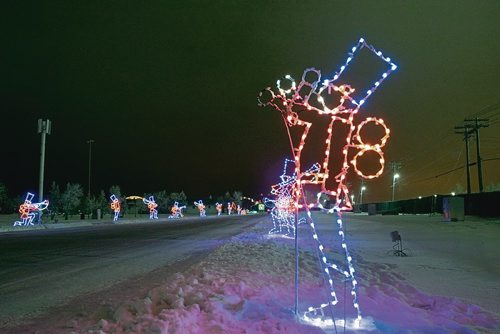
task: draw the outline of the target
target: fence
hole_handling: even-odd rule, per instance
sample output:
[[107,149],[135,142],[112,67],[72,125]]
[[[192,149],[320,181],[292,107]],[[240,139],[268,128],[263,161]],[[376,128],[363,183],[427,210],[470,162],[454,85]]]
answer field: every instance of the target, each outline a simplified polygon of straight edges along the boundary
[[[378,214],[430,214],[434,213],[443,214],[443,198],[451,196],[449,195],[438,195],[412,199],[402,200],[391,202],[371,203],[367,203],[357,206],[357,211],[370,212],[374,211]],[[465,214],[482,217],[500,217],[500,191],[494,192],[476,193],[468,195],[467,194],[455,195],[464,198],[464,204]]]

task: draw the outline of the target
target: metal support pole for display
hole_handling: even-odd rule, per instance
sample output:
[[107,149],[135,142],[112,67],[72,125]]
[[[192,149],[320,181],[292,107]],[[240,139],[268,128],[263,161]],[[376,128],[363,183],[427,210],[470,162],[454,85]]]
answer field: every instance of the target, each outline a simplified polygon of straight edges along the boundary
[[295,276],[295,316],[298,317],[298,298],[299,288],[298,290],[299,284],[299,260],[298,239],[298,208],[295,208],[294,222],[295,230],[295,260],[296,258],[295,265],[295,271],[296,269]]

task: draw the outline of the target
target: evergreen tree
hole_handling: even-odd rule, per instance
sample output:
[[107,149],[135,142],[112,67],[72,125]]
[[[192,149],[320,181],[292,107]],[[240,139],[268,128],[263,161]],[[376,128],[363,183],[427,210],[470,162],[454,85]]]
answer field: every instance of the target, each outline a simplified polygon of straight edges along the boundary
[[236,204],[241,206],[242,200],[243,195],[241,191],[234,191],[233,194],[232,198],[233,200]]
[[8,200],[7,188],[6,187],[3,183],[0,183],[0,212],[5,213],[3,212],[7,212]]
[[48,198],[50,203],[48,208],[54,215],[63,211],[62,206],[61,199],[61,195],[59,185],[57,185],[55,181],[53,181],[50,188],[49,193],[49,198]]
[[187,197],[185,193],[183,192],[185,191],[181,191],[179,194],[179,199],[178,201],[180,205],[187,205]]
[[82,208],[82,212],[89,216],[88,218],[91,218],[96,212],[99,207],[98,199],[93,195],[89,196],[91,197],[86,196],[83,198],[81,208]]
[[169,208],[170,197],[165,190],[163,190],[153,194],[153,195],[158,206],[157,208],[158,212],[168,212]]
[[96,200],[96,206],[98,207],[96,208],[101,210],[101,215],[104,216],[104,214],[110,210],[110,206],[109,203],[110,201],[106,195],[104,190],[101,190],[99,195]]
[[65,215],[65,219],[68,219],[68,216],[71,215],[76,214],[78,209],[80,206],[83,195],[83,190],[80,184],[76,184],[67,183],[66,190],[61,196],[61,202],[63,210]]
[[187,198],[184,192],[182,190],[180,193],[174,192],[170,194],[169,199],[170,197],[169,204],[171,206],[175,203],[173,202],[178,202],[179,206],[182,206],[187,205]]
[[120,186],[116,185],[112,185],[109,189],[110,197],[113,193],[121,202],[122,200],[121,196],[122,197],[121,193]]

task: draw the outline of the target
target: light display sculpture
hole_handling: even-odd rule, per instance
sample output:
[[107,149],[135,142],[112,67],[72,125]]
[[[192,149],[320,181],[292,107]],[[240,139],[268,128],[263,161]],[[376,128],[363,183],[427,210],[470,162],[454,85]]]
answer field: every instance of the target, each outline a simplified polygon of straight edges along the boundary
[[286,159],[285,160],[283,172],[280,176],[281,182],[272,186],[271,189],[271,193],[274,197],[274,199],[264,198],[265,205],[270,209],[270,213],[273,224],[273,228],[269,232],[269,234],[275,234],[294,235],[295,231],[294,219],[295,219],[296,202],[294,198],[296,183],[295,167],[289,175],[289,164],[294,164],[294,160]]
[[[322,79],[320,70],[309,68],[304,71],[299,84],[288,74],[281,80],[277,80],[277,92],[268,87],[261,91],[258,96],[258,106],[269,106],[280,112],[286,128],[295,162],[296,186],[294,197],[297,207],[305,207],[313,237],[317,244],[321,261],[330,289],[330,300],[317,307],[310,307],[303,317],[308,321],[316,323],[324,321],[324,308],[336,305],[338,301],[333,285],[332,274],[340,274],[342,280],[350,281],[354,308],[357,314],[355,322],[359,325],[362,318],[357,296],[355,272],[345,239],[341,211],[353,209],[346,180],[350,167],[362,178],[370,179],[380,176],[384,169],[384,158],[382,150],[388,140],[390,132],[382,119],[370,117],[360,121],[355,117],[364,104],[380,85],[397,67],[391,60],[361,38],[356,45],[352,47],[345,62],[333,76]],[[323,207],[318,200],[323,193],[335,199],[334,211],[337,215],[338,232],[346,261],[346,268],[342,268],[329,259],[321,242],[309,209],[315,206]],[[355,98],[355,87],[339,79],[361,49],[366,49],[381,59],[388,67],[367,91]],[[364,172],[360,165],[363,156],[368,153],[378,156],[379,170],[371,173]],[[376,143],[370,143],[363,137],[366,125],[381,128],[382,135]],[[332,141],[335,126],[336,132],[346,136],[337,142]],[[341,163],[332,179],[330,170],[337,161]],[[305,169],[315,163],[319,163],[319,169],[312,172]],[[331,157],[334,143],[341,157]],[[333,324],[331,319],[327,319],[326,324]]]
[[284,198],[281,197],[274,200],[269,198],[264,198],[264,203],[266,207],[270,209],[270,213],[273,224],[273,228],[267,233],[271,234],[280,234],[293,236],[295,232],[294,217],[295,219],[294,208],[293,210],[294,205],[292,204]]
[[[280,176],[281,182],[272,186],[271,189],[271,195],[273,195],[275,199],[264,198],[264,205],[272,210],[270,212],[273,223],[273,227],[269,232],[269,234],[274,234],[295,235],[295,226],[294,222],[297,203],[295,196],[297,187],[297,180],[295,168],[295,160],[285,159],[283,172]],[[308,174],[319,172],[319,164],[315,164],[307,171]],[[304,223],[305,219],[300,218],[298,224]],[[292,163],[293,168],[291,172],[289,167]]]
[[38,203],[32,203],[32,200],[35,194],[28,192],[26,196],[25,201],[20,205],[19,209],[20,217],[21,221],[15,221],[12,226],[25,226],[34,225],[33,221],[40,215],[43,210],[47,209],[49,203],[48,199]]
[[236,203],[232,202],[228,202],[227,206],[228,214],[228,215],[232,215],[231,214],[235,209],[236,211]]
[[158,219],[158,213],[157,209],[158,205],[155,201],[154,196],[150,196],[149,198],[143,198],[143,203],[147,205],[148,208],[150,213],[150,217],[149,217],[151,220],[156,219]]
[[174,219],[183,217],[183,215],[182,210],[187,206],[179,206],[179,202],[175,201],[171,209],[171,215],[167,218]]
[[206,216],[206,213],[205,206],[202,201],[203,200],[199,200],[197,203],[195,200],[194,205],[198,208],[200,216],[201,217]]
[[217,215],[220,216],[222,212],[223,206],[222,204],[217,202],[215,205],[216,207]]
[[120,201],[116,196],[117,195],[112,194],[110,197],[111,201],[110,205],[111,209],[114,213],[114,216],[113,221],[117,221],[119,219],[119,215],[121,210],[121,206]]

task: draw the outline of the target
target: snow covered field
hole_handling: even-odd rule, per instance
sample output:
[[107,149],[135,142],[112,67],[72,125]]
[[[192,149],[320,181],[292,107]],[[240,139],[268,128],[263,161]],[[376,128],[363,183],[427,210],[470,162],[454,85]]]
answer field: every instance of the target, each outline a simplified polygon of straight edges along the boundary
[[[338,325],[320,329],[295,320],[293,311],[295,300],[293,239],[267,235],[272,226],[270,218],[216,250],[202,261],[175,275],[169,283],[150,290],[143,298],[126,301],[113,310],[111,318],[95,319],[91,327],[75,322],[66,333],[337,333],[500,333],[500,252],[497,247],[500,234],[500,220],[490,221],[468,218],[463,222],[442,222],[440,216],[374,216],[344,214],[344,225],[359,284],[359,302],[363,318],[360,329],[343,328],[342,320],[354,317],[349,287],[336,277],[334,284],[340,301],[332,311]],[[301,225],[299,230],[301,254],[300,261],[299,314],[303,314],[309,306],[327,302],[328,290],[321,274],[314,241],[308,225]],[[336,228],[334,216],[315,212],[314,217],[326,250],[335,258]],[[390,232],[395,230],[401,234],[408,257],[393,256]]]

